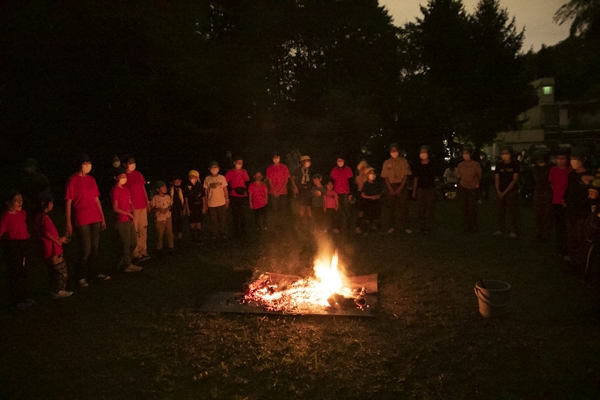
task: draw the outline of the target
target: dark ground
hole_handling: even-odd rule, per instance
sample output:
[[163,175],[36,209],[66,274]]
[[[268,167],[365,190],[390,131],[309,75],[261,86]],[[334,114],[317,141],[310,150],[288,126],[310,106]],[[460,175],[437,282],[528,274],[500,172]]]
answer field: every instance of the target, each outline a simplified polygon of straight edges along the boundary
[[[115,271],[117,255],[116,233],[110,223],[101,243],[103,266],[113,277],[112,281],[77,290],[70,299],[52,300],[48,293],[48,276],[38,257],[30,257],[32,295],[39,303],[27,312],[15,314],[2,307],[0,351],[0,397],[9,399],[68,398],[195,398],[252,399],[312,398],[329,399],[356,398],[389,399],[406,398],[479,399],[600,399],[600,321],[591,288],[579,276],[566,273],[551,244],[532,242],[531,210],[523,206],[524,235],[516,240],[492,236],[494,216],[490,202],[480,206],[480,234],[470,236],[462,235],[455,202],[438,202],[437,228],[430,235],[382,234],[336,236],[332,239],[349,271],[357,275],[379,273],[380,305],[376,319],[328,317],[207,314],[196,311],[210,292],[221,290],[238,290],[251,269],[308,275],[317,248],[311,236],[289,232],[237,239],[195,247],[183,241],[174,257],[153,258],[139,274],[125,275]],[[479,315],[473,287],[480,278],[500,279],[513,285],[505,318],[485,319]],[[67,246],[67,263],[75,265],[77,240]],[[57,211],[53,216],[59,226],[64,217]],[[154,246],[154,233],[148,239],[151,250]]]

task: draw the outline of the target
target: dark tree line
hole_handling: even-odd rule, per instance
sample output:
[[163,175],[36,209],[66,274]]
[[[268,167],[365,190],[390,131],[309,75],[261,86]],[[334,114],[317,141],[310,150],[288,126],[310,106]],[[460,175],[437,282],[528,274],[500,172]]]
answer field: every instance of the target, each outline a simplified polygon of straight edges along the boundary
[[0,4],[0,128],[2,132],[2,174],[18,170],[22,159],[31,155],[62,184],[74,153],[86,151],[101,165],[109,163],[112,155],[133,151],[149,177],[162,177],[173,170],[202,169],[208,160],[222,157],[226,150],[244,154],[255,169],[265,166],[273,149],[285,151],[297,148],[322,162],[343,151],[352,161],[361,154],[381,155],[390,141],[399,141],[408,151],[426,143],[441,148],[443,140],[457,140],[479,146],[492,140],[497,132],[513,126],[517,115],[530,105],[531,94],[523,58],[519,56],[523,35],[496,0],[482,0],[473,16],[466,13],[460,0],[432,0],[422,9],[423,17],[399,29],[376,0],[296,0],[222,1],[199,0],[192,2],[17,2]]

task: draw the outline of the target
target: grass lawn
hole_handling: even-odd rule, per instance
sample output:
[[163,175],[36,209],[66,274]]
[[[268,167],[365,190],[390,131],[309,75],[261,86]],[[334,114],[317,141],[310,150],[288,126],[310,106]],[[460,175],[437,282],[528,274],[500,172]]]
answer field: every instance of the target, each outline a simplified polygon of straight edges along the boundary
[[[0,314],[0,398],[39,399],[60,398],[321,399],[396,399],[400,398],[473,399],[600,399],[600,319],[590,288],[576,275],[565,274],[560,260],[554,255],[554,246],[532,241],[531,210],[523,206],[523,236],[516,240],[491,236],[495,228],[492,204],[480,205],[480,234],[470,236],[462,235],[456,202],[438,202],[437,229],[429,235],[383,234],[337,236],[333,238],[343,263],[356,275],[379,273],[380,305],[376,319],[363,318],[208,314],[196,311],[210,292],[221,290],[239,290],[247,275],[240,268],[296,274],[310,274],[317,247],[311,236],[299,238],[294,232],[237,240],[195,247],[184,242],[174,257],[153,258],[140,273],[128,275],[115,271],[117,247],[116,231],[109,225],[101,244],[103,264],[113,280],[77,290],[70,299],[51,300],[46,270],[37,257],[30,257],[31,291],[38,304],[24,313],[11,313],[3,302]],[[511,299],[504,319],[484,319],[479,314],[473,287],[480,278],[501,279],[511,284]],[[66,246],[67,264],[75,265],[77,240]],[[63,216],[57,211],[52,219],[62,222]],[[1,268],[0,280],[6,282],[5,269]],[[154,233],[148,241],[153,249]]]

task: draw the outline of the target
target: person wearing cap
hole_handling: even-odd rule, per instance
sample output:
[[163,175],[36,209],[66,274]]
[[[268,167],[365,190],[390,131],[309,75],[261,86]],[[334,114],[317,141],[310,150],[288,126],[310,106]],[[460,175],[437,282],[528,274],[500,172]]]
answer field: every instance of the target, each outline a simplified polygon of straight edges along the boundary
[[41,244],[42,256],[47,266],[51,282],[51,292],[54,299],[70,297],[74,292],[66,290],[68,275],[68,271],[63,252],[63,245],[69,241],[66,236],[60,236],[52,220],[47,214],[53,210],[53,198],[51,194],[47,192],[43,192],[39,194],[36,206],[35,225]]
[[267,167],[266,175],[269,185],[269,201],[271,204],[274,220],[274,226],[281,227],[283,223],[283,218],[287,205],[287,187],[290,176],[288,167],[280,162],[280,156],[279,152],[275,151],[272,158],[273,164]]
[[408,234],[413,233],[409,226],[409,217],[408,188],[406,187],[408,176],[412,174],[410,166],[407,160],[399,155],[399,148],[398,144],[394,143],[390,145],[390,158],[384,162],[381,173],[381,177],[384,178],[388,192],[388,207],[391,226],[387,233],[394,233],[396,224],[396,217],[399,216],[401,228]]
[[191,241],[196,244],[201,244],[201,227],[203,219],[203,215],[207,212],[207,208],[205,190],[202,183],[200,183],[200,173],[196,170],[190,170],[188,173],[188,181],[185,185],[184,189],[185,205],[185,212],[189,217]]
[[131,194],[132,202],[134,210],[133,214],[134,216],[133,221],[136,229],[137,237],[137,245],[135,251],[134,256],[140,263],[151,259],[148,253],[147,244],[148,213],[151,208],[150,203],[146,189],[146,181],[141,173],[136,168],[136,159],[131,155],[126,155],[122,157],[122,167],[126,169],[127,177],[126,186]]
[[311,191],[312,181],[311,177],[314,172],[311,166],[311,158],[307,155],[300,156],[300,162],[301,166],[295,172],[292,177],[292,181],[293,191],[297,201],[299,208],[300,223],[306,227],[309,225],[309,222],[312,217],[312,193]]
[[569,261],[575,270],[582,272],[586,262],[589,245],[584,236],[584,222],[590,213],[591,205],[588,192],[588,187],[594,179],[594,174],[587,167],[586,163],[588,159],[589,153],[585,147],[576,146],[571,149],[570,163],[572,170],[569,174],[567,186],[564,196],[564,200],[566,221],[566,234],[567,250],[568,256],[564,261]]
[[171,211],[173,203],[172,199],[167,192],[167,184],[163,181],[157,181],[154,185],[156,193],[151,200],[151,206],[155,216],[157,235],[157,250],[160,255],[164,254],[163,249],[163,240],[166,235],[168,248],[166,253],[170,255],[173,254],[174,248],[174,240],[172,226]]
[[182,185],[182,180],[179,175],[172,175],[171,184],[168,190],[169,195],[173,202],[171,213],[171,218],[173,234],[180,240],[182,239],[183,225],[183,219],[185,207],[185,199]]
[[517,238],[520,231],[520,217],[518,184],[519,180],[520,166],[518,162],[512,159],[512,149],[508,147],[504,147],[501,152],[501,161],[496,165],[495,174],[495,185],[498,199],[497,204],[497,220],[498,230],[493,234],[496,236],[502,235],[506,230],[506,213],[510,215],[512,230],[509,236],[511,238]]
[[535,163],[533,167],[534,189],[533,204],[535,227],[535,239],[546,243],[549,239],[552,231],[552,205],[553,195],[552,186],[549,179],[550,172],[554,165],[550,161],[550,154],[548,150],[541,153],[533,153],[532,158]]
[[[362,222],[361,230],[366,234],[369,229],[376,230],[380,229],[381,209],[381,199],[383,190],[380,181],[377,180],[376,173],[374,168],[368,167],[365,172],[367,175],[367,181],[363,184],[361,192],[362,201],[364,213],[364,217],[361,222]],[[358,230],[357,233],[361,233]]]
[[233,162],[234,168],[227,171],[225,177],[230,191],[229,196],[233,220],[234,232],[237,235],[246,235],[246,206],[248,202],[248,195],[247,186],[250,179],[248,173],[243,167],[243,158],[238,155],[233,157]]
[[419,155],[420,161],[414,165],[413,174],[414,177],[412,195],[418,202],[420,226],[420,233],[429,233],[432,229],[435,211],[435,166],[431,159],[431,148],[428,146],[421,146]]
[[78,231],[81,244],[81,259],[76,271],[76,275],[80,287],[89,287],[89,279],[108,280],[111,278],[99,272],[99,254],[98,254],[100,231],[106,229],[105,216],[99,198],[99,190],[95,179],[89,174],[92,168],[91,158],[86,154],[80,154],[76,159],[77,172],[70,177],[66,185],[65,199],[66,217],[66,236],[70,237],[73,232],[73,220]]
[[460,162],[456,168],[458,181],[458,196],[459,204],[463,218],[464,229],[465,233],[476,233],[478,229],[477,205],[478,201],[480,180],[482,179],[482,169],[480,163],[472,159],[472,150],[466,147],[462,153],[463,161]]
[[345,231],[348,229],[350,223],[349,219],[350,215],[350,203],[352,202],[351,185],[354,185],[354,175],[352,169],[345,164],[345,156],[341,154],[337,156],[336,165],[330,172],[330,177],[333,182],[333,189],[338,195],[338,216],[339,226],[333,231],[337,234],[340,230]]
[[117,221],[115,226],[120,238],[122,251],[121,259],[117,267],[128,273],[142,271],[142,267],[133,264],[134,251],[137,246],[137,235],[133,221],[133,207],[130,193],[125,184],[127,180],[127,174],[124,168],[120,167],[115,169],[114,174],[115,184],[110,193],[110,197],[113,211],[117,217]]
[[204,179],[204,186],[212,232],[213,240],[219,235],[223,239],[227,239],[227,225],[226,212],[229,207],[230,202],[228,190],[228,183],[224,176],[219,174],[219,163],[213,160],[209,165],[210,174]]
[[568,255],[566,241],[566,233],[567,229],[566,222],[566,208],[564,204],[564,197],[568,184],[568,177],[572,169],[570,165],[569,154],[568,149],[561,148],[557,151],[556,166],[551,168],[548,179],[552,188],[553,195],[552,199],[553,217],[557,251],[560,256],[568,259]]

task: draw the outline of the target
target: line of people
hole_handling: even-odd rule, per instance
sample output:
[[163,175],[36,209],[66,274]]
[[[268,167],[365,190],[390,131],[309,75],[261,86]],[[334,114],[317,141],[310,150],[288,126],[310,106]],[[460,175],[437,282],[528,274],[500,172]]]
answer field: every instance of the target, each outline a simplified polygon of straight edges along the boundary
[[[134,155],[124,155],[114,166],[114,185],[110,192],[111,208],[116,217],[116,227],[121,243],[121,258],[117,268],[127,273],[141,271],[143,263],[150,259],[147,243],[148,213],[153,211],[157,235],[157,253],[166,255],[173,254],[176,239],[182,239],[184,216],[188,218],[191,242],[202,245],[202,225],[205,213],[209,216],[212,239],[228,239],[228,211],[230,207],[235,236],[246,235],[246,208],[250,208],[254,215],[256,232],[261,234],[269,230],[277,231],[289,226],[288,187],[298,204],[297,229],[336,233],[353,231],[359,234],[382,229],[381,218],[384,203],[388,209],[387,232],[391,234],[398,230],[412,234],[409,218],[409,197],[417,199],[420,232],[429,233],[434,226],[437,169],[428,146],[421,147],[418,161],[412,165],[402,156],[398,144],[391,144],[389,158],[383,164],[380,174],[365,161],[359,162],[355,175],[341,154],[327,177],[315,172],[309,156],[300,156],[300,166],[291,173],[277,152],[273,152],[272,163],[266,170],[266,182],[261,171],[255,171],[252,183],[241,156],[233,157],[234,167],[221,176],[218,162],[211,162],[203,183],[197,170],[190,170],[185,183],[179,175],[172,178],[169,185],[164,181],[156,181],[149,197],[144,176],[137,169]],[[68,297],[73,293],[67,290],[67,269],[62,247],[76,230],[81,244],[81,258],[74,269],[78,286],[85,289],[93,281],[107,281],[111,279],[99,265],[99,233],[107,227],[96,179],[91,174],[92,160],[83,153],[77,157],[77,171],[67,180],[65,196],[66,233],[61,237],[48,214],[53,208],[53,198],[46,190],[37,196],[34,214],[35,233],[41,243],[42,255],[48,266],[54,298]],[[537,184],[534,199],[536,239],[546,240],[552,228],[547,223],[554,218],[558,252],[580,269],[585,260],[588,244],[583,235],[583,223],[590,213],[590,206],[598,204],[597,185],[593,184],[594,177],[586,166],[586,149],[574,148],[569,155],[567,151],[558,152],[556,165],[550,163],[547,154],[534,166],[534,176]],[[20,309],[29,307],[34,302],[26,295],[26,243],[29,238],[26,213],[23,209],[23,195],[13,190],[6,201],[6,210],[0,218],[0,230],[9,280],[11,304]],[[518,185],[520,168],[510,148],[504,148],[494,173],[497,198],[497,236],[506,233],[513,239],[520,235],[520,219]],[[480,162],[471,159],[473,153],[466,148],[456,169],[459,203],[466,234],[478,232],[477,210],[482,172]],[[357,218],[353,227],[350,208],[357,203]],[[506,230],[507,213],[511,221],[511,231]]]

